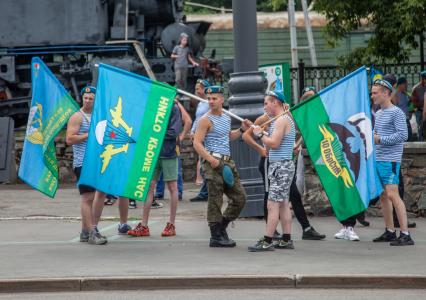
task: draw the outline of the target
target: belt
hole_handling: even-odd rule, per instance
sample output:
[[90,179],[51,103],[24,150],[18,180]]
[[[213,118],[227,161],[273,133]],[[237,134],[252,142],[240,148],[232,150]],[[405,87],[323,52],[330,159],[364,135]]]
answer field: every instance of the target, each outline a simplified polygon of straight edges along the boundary
[[213,152],[209,152],[210,154],[211,155],[216,158],[221,159],[228,162],[229,161],[232,159],[231,156],[225,155],[218,153]]

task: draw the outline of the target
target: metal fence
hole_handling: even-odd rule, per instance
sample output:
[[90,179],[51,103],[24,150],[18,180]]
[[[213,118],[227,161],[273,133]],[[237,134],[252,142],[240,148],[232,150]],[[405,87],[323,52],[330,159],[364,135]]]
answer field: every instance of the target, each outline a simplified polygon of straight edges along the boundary
[[[291,68],[290,70],[292,82],[292,85],[297,84],[297,89],[300,95],[305,86],[315,86],[319,90],[324,88],[352,72],[340,66],[320,66],[316,67],[306,66],[305,65],[302,59],[298,64],[298,68]],[[420,81],[421,63],[417,63],[393,64],[373,66],[377,69],[381,71],[385,74],[390,73],[394,75],[398,78],[404,76],[408,82],[408,91],[411,91],[411,88]]]

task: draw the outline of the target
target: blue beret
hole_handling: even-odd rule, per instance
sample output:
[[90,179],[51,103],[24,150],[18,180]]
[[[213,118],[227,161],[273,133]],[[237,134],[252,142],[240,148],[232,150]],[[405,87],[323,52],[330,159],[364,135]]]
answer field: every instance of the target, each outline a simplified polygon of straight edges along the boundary
[[274,97],[280,101],[284,103],[286,102],[285,99],[285,97],[282,91],[278,91],[276,90],[272,91],[272,90],[266,93],[267,96],[271,96]]
[[422,78],[426,78],[426,70],[425,70],[420,73],[420,74]]
[[227,187],[232,188],[234,185],[234,178],[232,170],[229,166],[225,164],[222,171],[222,175],[224,182]]
[[210,84],[207,80],[203,79],[199,79],[198,78],[197,83],[202,84],[205,88],[210,86]]
[[204,89],[204,93],[207,94],[219,93],[222,94],[224,93],[224,91],[223,87],[219,86],[209,86]]
[[96,94],[96,88],[92,86],[87,86],[83,88],[80,93],[82,95],[86,93],[91,93]]
[[382,79],[378,79],[374,81],[373,85],[379,85],[384,87],[388,89],[392,92],[393,91],[393,87],[391,83],[389,81]]

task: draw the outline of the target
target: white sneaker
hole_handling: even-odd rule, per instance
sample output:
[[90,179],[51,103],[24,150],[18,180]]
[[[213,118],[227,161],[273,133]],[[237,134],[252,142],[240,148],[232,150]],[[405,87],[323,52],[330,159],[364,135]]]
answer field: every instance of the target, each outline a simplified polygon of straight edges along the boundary
[[347,234],[347,230],[346,228],[343,228],[338,232],[333,236],[337,239],[348,239]]
[[352,227],[348,227],[346,230],[346,235],[348,240],[349,239],[351,241],[358,241],[360,240],[358,236],[355,232],[353,228]]

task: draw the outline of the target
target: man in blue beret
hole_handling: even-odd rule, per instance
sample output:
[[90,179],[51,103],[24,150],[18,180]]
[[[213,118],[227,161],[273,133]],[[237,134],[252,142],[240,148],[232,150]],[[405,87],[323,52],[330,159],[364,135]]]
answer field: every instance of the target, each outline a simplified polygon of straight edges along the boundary
[[[236,242],[229,238],[226,230],[230,222],[236,219],[244,207],[246,199],[246,194],[239,177],[235,164],[230,155],[230,141],[240,138],[243,132],[249,128],[252,123],[248,120],[244,120],[239,129],[231,130],[231,118],[223,112],[222,106],[224,101],[222,86],[210,86],[205,88],[205,92],[209,103],[209,110],[205,115],[201,117],[198,123],[194,138],[194,148],[202,160],[203,169],[208,188],[208,205],[207,218],[211,232],[210,247],[236,247]],[[228,205],[222,215],[223,194],[225,193],[229,199]]]
[[[296,182],[297,178],[296,173],[290,186],[290,201],[295,215],[303,230],[302,239],[305,240],[323,240],[326,236],[317,232],[308,220],[302,201],[302,196],[299,191]],[[268,153],[265,145],[258,143],[253,136],[253,128],[251,128],[243,134],[243,140],[251,147],[259,153],[260,159],[258,170],[262,175],[265,189],[264,198],[264,218],[266,222],[268,219],[269,180],[267,171],[269,166]],[[284,103],[283,99],[285,99],[284,95],[280,90],[272,92],[269,92],[265,97],[269,96],[274,97],[283,103],[284,109],[288,109],[288,104]],[[314,95],[316,91],[313,87],[304,88],[304,92],[301,98],[301,101]],[[260,125],[270,120],[270,116],[265,113],[255,120],[254,125]],[[275,232],[273,237],[276,241],[282,239],[282,236],[277,232]],[[299,148],[303,140],[299,139],[298,144],[294,147],[295,151],[300,151]],[[269,126],[265,126],[264,129],[266,132],[269,128]]]
[[[248,247],[248,250],[252,252],[269,251],[274,250],[274,248],[285,249],[294,249],[293,243],[291,239],[291,224],[292,220],[289,199],[290,187],[294,177],[295,167],[292,157],[296,133],[295,124],[289,113],[284,114],[285,108],[284,109],[285,98],[282,90],[274,90],[267,93],[264,99],[264,109],[266,114],[271,118],[276,118],[269,126],[268,134],[264,136],[264,128],[256,125],[253,130],[253,134],[266,146],[269,163],[268,171],[269,189],[267,207],[268,213],[266,233],[255,245]],[[273,238],[278,224],[281,219],[283,234],[278,243],[274,245]]]
[[[377,242],[390,242],[390,246],[402,246],[415,245],[408,230],[408,224],[405,204],[399,195],[398,188],[400,167],[402,156],[404,143],[407,139],[408,135],[406,123],[406,117],[403,111],[391,102],[394,89],[391,83],[383,79],[379,79],[374,82],[371,91],[371,99],[381,108],[376,114],[374,126],[374,141],[376,145],[376,169],[383,187],[384,191],[380,197],[385,223],[385,232],[380,236],[372,241]],[[400,226],[400,236],[397,237],[392,216],[392,206],[395,208]]]
[[[66,141],[67,145],[72,145],[73,151],[73,166],[74,172],[78,180],[80,176],[83,163],[84,155],[87,142],[96,90],[97,89],[89,85],[81,90],[82,102],[82,108],[71,116],[67,124]],[[92,187],[84,185],[79,185],[78,187],[81,198],[81,206],[82,228],[80,235],[80,242],[88,242],[89,244],[100,245],[107,243],[107,239],[101,235],[93,221],[92,213],[93,205],[97,202],[97,209],[102,211],[103,201],[94,202],[96,190]]]

